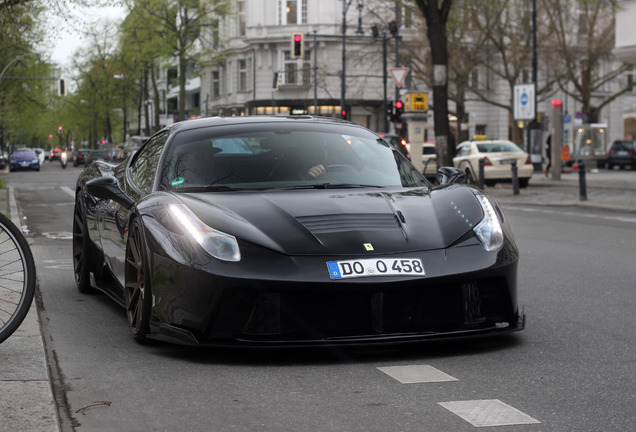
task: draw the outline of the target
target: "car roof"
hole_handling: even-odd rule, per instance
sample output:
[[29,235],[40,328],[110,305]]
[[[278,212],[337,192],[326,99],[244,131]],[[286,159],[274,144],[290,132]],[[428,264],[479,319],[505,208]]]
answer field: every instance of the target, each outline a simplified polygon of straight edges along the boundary
[[344,124],[356,127],[363,128],[363,127],[345,120],[316,116],[242,116],[240,117],[209,117],[183,121],[167,126],[164,130],[170,130],[170,132],[185,130],[197,129],[202,127],[243,124],[266,123],[277,123],[304,122],[332,124]]

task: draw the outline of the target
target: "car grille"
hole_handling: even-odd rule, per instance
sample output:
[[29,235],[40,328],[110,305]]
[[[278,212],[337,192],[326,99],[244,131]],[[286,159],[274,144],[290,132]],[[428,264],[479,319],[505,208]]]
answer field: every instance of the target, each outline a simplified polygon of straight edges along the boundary
[[410,283],[381,291],[352,286],[346,287],[339,284],[339,289],[314,289],[304,286],[300,289],[283,286],[279,289],[263,292],[232,289],[226,291],[217,308],[218,313],[206,335],[210,340],[232,334],[234,338],[246,340],[314,341],[343,338],[400,335],[412,333],[433,333],[473,329],[503,321],[513,320],[514,313],[504,278],[494,278],[457,284],[420,287]]

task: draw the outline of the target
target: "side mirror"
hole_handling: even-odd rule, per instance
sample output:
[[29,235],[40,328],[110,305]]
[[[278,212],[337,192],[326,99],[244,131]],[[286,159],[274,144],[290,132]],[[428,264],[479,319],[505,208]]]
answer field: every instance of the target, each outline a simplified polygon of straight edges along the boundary
[[437,173],[437,177],[439,185],[455,184],[460,183],[466,183],[466,173],[454,167],[445,166],[439,168]]
[[116,178],[112,176],[104,176],[106,177],[97,178],[90,180],[86,183],[86,189],[87,193],[101,199],[111,199],[129,209],[134,205],[134,201],[122,191]]

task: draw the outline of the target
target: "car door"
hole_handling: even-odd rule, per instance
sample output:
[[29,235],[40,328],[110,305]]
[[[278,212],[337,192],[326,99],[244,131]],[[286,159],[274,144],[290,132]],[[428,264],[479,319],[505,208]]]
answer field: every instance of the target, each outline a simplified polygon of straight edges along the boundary
[[[116,175],[123,191],[136,203],[147,194],[151,193],[158,162],[169,134],[168,131],[161,131],[151,138],[135,155],[128,166]],[[123,288],[125,281],[125,255],[130,209],[112,200],[108,200],[104,223],[100,225],[100,231],[106,264]]]

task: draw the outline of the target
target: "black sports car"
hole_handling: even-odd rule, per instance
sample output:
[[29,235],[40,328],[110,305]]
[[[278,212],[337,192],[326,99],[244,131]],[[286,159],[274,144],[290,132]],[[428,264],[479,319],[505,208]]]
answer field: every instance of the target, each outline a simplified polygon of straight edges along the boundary
[[158,132],[135,153],[116,166],[99,160],[85,168],[77,182],[73,229],[73,257],[76,282],[81,293],[100,289],[126,308],[130,329],[137,340],[157,339],[190,344],[223,345],[243,344],[276,346],[399,343],[443,338],[492,335],[524,329],[525,317],[516,304],[518,251],[509,227],[499,207],[481,191],[467,186],[462,173],[451,167],[439,168],[440,185],[433,187],[399,151],[368,129],[343,121],[309,117],[238,117],[201,119],[176,123]]

